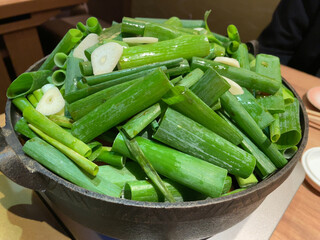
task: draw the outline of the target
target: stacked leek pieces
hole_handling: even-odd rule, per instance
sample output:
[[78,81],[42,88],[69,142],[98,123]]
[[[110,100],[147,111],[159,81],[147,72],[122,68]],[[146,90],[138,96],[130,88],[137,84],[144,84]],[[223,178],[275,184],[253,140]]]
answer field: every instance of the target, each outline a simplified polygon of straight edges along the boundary
[[[204,20],[182,20],[176,17],[168,19],[124,18],[122,23],[114,23],[110,28],[102,29],[97,19],[91,16],[85,24],[79,22],[76,29],[70,29],[37,71],[22,74],[8,87],[7,96],[22,113],[23,117],[16,123],[15,130],[28,139],[22,148],[25,153],[61,177],[79,186],[98,193],[140,201],[188,201],[219,197],[243,190],[266,178],[285,165],[294,154],[301,137],[299,117],[299,103],[292,93],[282,83],[279,58],[261,53],[255,56],[248,53],[247,45],[242,43],[237,29],[234,25],[228,26],[227,37],[211,32],[207,24],[208,11]],[[63,106],[53,111],[56,95],[46,96],[52,87],[59,90],[57,94],[63,96]]]

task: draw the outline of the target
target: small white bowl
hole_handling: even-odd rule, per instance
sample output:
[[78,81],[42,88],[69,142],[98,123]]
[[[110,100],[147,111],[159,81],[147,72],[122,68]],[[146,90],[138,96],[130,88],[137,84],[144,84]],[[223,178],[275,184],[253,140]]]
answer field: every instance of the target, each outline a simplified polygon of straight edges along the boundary
[[306,179],[314,188],[320,192],[320,147],[315,147],[308,150],[303,154],[302,159],[302,164],[304,169],[306,173]]

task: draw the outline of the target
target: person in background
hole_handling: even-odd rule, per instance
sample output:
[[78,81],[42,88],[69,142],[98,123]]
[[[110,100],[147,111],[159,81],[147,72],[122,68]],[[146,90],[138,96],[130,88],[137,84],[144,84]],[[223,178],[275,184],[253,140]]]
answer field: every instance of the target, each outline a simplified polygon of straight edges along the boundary
[[272,54],[278,56],[280,59],[281,64],[283,64],[310,74],[320,77],[320,0],[282,0],[275,11],[271,22],[262,32],[258,39],[259,43],[259,52],[262,53]]

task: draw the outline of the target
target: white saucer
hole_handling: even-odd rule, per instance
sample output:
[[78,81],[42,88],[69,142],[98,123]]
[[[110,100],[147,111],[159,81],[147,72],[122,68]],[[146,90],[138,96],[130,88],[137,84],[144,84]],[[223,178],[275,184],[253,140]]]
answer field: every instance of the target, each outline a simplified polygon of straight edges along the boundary
[[317,190],[320,192],[320,147],[315,147],[308,150],[303,154],[302,159],[302,164],[304,169],[306,173],[306,178],[309,183]]

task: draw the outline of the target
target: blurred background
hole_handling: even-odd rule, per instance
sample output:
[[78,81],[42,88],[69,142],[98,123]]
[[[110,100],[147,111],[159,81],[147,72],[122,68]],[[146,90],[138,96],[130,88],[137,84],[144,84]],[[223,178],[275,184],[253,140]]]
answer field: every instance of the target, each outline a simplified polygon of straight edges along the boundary
[[[42,0],[27,0],[26,2],[36,2],[48,4],[42,7],[38,4],[33,6],[29,4],[25,6],[13,5],[11,9],[3,3],[0,3],[0,96],[0,111],[4,112],[5,96],[5,90],[10,82],[23,72],[34,62],[38,59],[50,53],[69,28],[75,27],[76,23],[80,21],[84,23],[89,16],[95,16],[100,20],[102,27],[107,27],[111,25],[112,21],[116,21],[120,22],[123,16],[136,17],[145,17],[168,18],[172,16],[176,16],[183,19],[202,19],[206,10],[213,9],[208,21],[211,30],[226,36],[226,29],[229,24],[235,24],[238,28],[243,42],[257,39],[259,35],[272,19],[272,14],[281,0],[262,0],[258,1],[252,0],[241,1],[233,0],[223,1],[201,0],[196,1],[190,0],[180,0],[176,1],[164,0],[160,1],[152,0],[145,1],[141,0],[120,0],[116,1],[96,0],[79,0],[81,1],[59,0],[54,1]],[[34,40],[27,41],[27,32],[21,37],[15,34],[14,27],[10,33],[8,29],[13,25],[20,30],[25,25],[26,30],[29,26],[25,22],[30,23],[34,17],[39,19],[39,14],[43,17],[31,26],[37,30],[30,32],[29,30],[30,39],[37,37],[39,40],[40,50]],[[20,58],[21,51],[28,51],[33,53]],[[43,9],[39,12],[33,13],[34,8]],[[8,2],[22,2],[15,0],[9,0]],[[53,6],[49,10],[49,4]],[[23,11],[23,15],[18,13]],[[19,7],[23,9],[20,12]],[[30,10],[26,11],[29,6]]]

